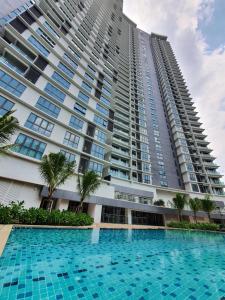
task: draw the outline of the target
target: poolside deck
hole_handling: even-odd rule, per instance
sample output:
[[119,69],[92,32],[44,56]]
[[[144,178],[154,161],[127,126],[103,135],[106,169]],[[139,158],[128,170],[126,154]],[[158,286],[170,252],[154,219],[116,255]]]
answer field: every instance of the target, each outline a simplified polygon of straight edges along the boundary
[[0,257],[2,254],[6,244],[11,231],[13,227],[13,225],[0,225]]

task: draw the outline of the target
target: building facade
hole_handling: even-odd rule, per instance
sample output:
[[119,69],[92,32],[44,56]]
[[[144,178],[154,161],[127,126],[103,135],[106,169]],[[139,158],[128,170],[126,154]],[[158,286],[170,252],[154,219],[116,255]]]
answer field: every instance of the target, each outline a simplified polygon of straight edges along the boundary
[[[27,207],[38,207],[74,210],[79,199],[76,187],[76,177],[69,180],[54,193],[54,201],[45,200],[46,189],[39,173],[39,166],[42,156],[51,152],[62,152],[69,161],[76,160],[76,172],[83,173],[88,170],[94,170],[102,179],[102,184],[97,193],[87,200],[86,210],[94,217],[95,222],[140,223],[163,224],[165,216],[174,215],[174,210],[169,208],[171,200],[177,192],[183,193],[190,197],[203,197],[208,194],[222,205],[225,200],[221,178],[207,142],[196,111],[179,67],[167,37],[156,34],[149,34],[139,30],[135,24],[123,14],[123,0],[46,0],[28,1],[18,0],[12,2],[6,1],[0,14],[0,115],[13,109],[21,125],[12,140],[17,144],[9,155],[0,157],[0,186],[1,202],[6,203],[17,200],[24,201]],[[153,203],[163,198],[166,208],[160,208]]]

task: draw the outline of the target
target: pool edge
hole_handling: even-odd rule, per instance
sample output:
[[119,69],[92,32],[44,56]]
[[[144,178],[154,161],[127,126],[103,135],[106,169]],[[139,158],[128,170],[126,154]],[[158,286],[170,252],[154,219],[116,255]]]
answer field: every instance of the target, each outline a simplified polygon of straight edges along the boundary
[[7,242],[10,234],[13,227],[13,225],[8,225],[9,224],[5,225],[0,225],[0,258],[3,252]]

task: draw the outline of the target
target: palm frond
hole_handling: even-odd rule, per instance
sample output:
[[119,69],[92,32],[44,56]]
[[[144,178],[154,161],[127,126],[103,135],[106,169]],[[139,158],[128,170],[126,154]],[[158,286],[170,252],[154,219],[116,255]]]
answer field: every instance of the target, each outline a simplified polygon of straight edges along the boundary
[[9,111],[4,115],[0,117],[0,144],[4,144],[10,141],[11,136],[14,134],[17,129],[19,125],[18,119],[11,115],[15,112],[13,111]]
[[58,153],[51,153],[48,155],[43,156],[40,167],[40,172],[41,176],[45,182],[48,186],[49,193],[49,197],[52,197],[51,196],[58,186],[64,184],[66,180],[74,174],[75,162],[69,162],[67,161],[65,155],[60,152]]

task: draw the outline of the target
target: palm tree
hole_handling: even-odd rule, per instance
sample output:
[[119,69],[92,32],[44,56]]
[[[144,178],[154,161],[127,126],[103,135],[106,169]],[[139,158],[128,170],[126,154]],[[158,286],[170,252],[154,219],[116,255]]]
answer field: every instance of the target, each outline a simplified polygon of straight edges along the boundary
[[190,198],[189,201],[189,205],[192,211],[193,211],[195,221],[197,224],[197,219],[196,215],[199,210],[201,209],[202,205],[201,199],[200,199],[196,197],[197,198]]
[[19,123],[17,119],[13,116],[11,115],[15,112],[13,111],[9,111],[2,116],[0,116],[0,153],[4,153],[5,152],[14,145],[7,143],[10,141],[11,137],[15,132],[17,129],[19,125]]
[[56,191],[57,187],[65,183],[66,180],[74,174],[75,162],[73,161],[71,162],[67,161],[67,160],[63,153],[59,152],[57,153],[51,153],[47,155],[43,156],[42,161],[41,159],[40,170],[41,176],[47,185],[48,187],[48,195],[46,199],[51,200],[53,193]]
[[211,221],[211,215],[210,215],[213,210],[215,210],[216,206],[214,202],[210,199],[210,195],[206,195],[208,196],[205,196],[205,198],[201,200],[201,203],[203,211],[205,211],[206,212],[208,216],[209,222]]
[[76,211],[79,212],[82,210],[84,200],[88,197],[90,196],[90,194],[95,192],[100,185],[101,183],[101,181],[97,173],[93,171],[87,171],[81,177],[78,173],[78,188],[80,195],[80,201]]
[[172,199],[172,208],[173,206],[176,210],[177,208],[179,220],[181,223],[182,219],[182,211],[187,203],[186,195],[178,193],[177,193],[175,198]]

